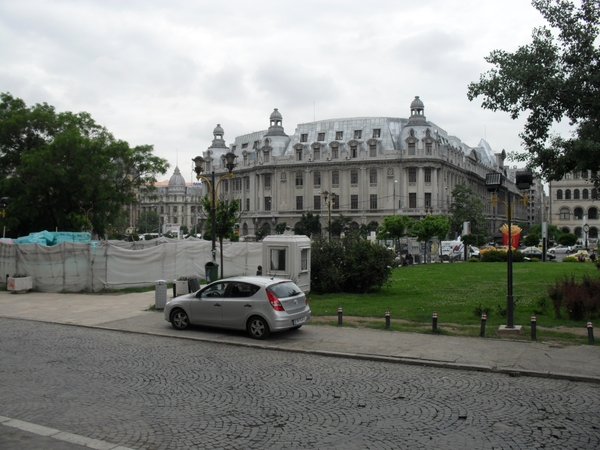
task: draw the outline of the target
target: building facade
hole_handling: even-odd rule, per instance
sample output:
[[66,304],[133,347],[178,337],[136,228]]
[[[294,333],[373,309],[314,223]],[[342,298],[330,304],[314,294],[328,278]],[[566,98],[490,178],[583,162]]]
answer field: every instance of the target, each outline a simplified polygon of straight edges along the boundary
[[[485,184],[486,173],[500,171],[506,176],[506,188],[497,194],[502,201],[508,188],[516,199],[522,196],[514,184],[514,174],[504,166],[505,152],[494,153],[485,139],[472,148],[425,118],[425,106],[418,96],[411,102],[409,118],[363,117],[323,120],[298,125],[293,135],[285,134],[282,115],[276,108],[270,116],[268,129],[236,137],[232,145],[225,145],[224,129],[218,124],[214,131],[212,144],[202,155],[206,161],[206,172],[216,171],[217,177],[226,173],[221,157],[230,150],[238,156],[233,178],[221,181],[218,198],[239,200],[241,207],[239,224],[241,236],[252,236],[260,229],[271,235],[282,222],[292,229],[305,213],[319,214],[323,228],[339,215],[350,217],[355,228],[362,224],[381,223],[384,217],[391,215],[406,215],[418,220],[428,214],[448,215],[452,200],[451,192],[459,184],[468,185],[484,201],[489,222],[489,235],[498,234],[500,226],[506,222],[506,207],[500,203],[492,206]],[[206,193],[186,184],[177,167],[167,187],[159,187],[159,203],[152,203],[149,198],[141,200],[141,208],[155,208],[159,213],[190,227],[208,219],[197,207],[200,197]],[[515,220],[534,222],[541,214],[520,203],[514,209]]]
[[[598,232],[600,227],[597,191],[590,179],[592,174],[586,170],[569,173],[560,181],[551,181],[549,185],[550,193],[550,201],[549,222],[557,227],[563,232],[575,233],[584,244],[586,238],[593,244],[597,244]],[[586,237],[585,228],[589,229]]]

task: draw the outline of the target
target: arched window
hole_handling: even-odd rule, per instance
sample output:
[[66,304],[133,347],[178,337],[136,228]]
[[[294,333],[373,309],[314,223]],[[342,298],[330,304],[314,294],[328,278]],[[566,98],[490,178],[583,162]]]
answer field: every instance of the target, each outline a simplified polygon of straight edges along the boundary
[[588,210],[588,219],[598,219],[598,209],[595,207],[590,207]]
[[582,192],[582,197],[584,200],[589,198],[589,191],[587,189],[583,189]]
[[578,207],[574,209],[574,215],[575,219],[579,219],[582,220],[583,218],[583,209],[579,207]]
[[571,193],[570,189],[566,189],[565,192],[565,200],[570,200],[571,198]]
[[563,198],[563,193],[562,189],[558,189],[556,192],[556,196],[557,200],[562,200]]
[[570,218],[570,213],[569,208],[564,207],[566,208],[560,208],[560,219],[563,220],[569,220]]
[[574,195],[573,198],[577,200],[580,199],[580,193],[579,189],[575,189],[574,191]]

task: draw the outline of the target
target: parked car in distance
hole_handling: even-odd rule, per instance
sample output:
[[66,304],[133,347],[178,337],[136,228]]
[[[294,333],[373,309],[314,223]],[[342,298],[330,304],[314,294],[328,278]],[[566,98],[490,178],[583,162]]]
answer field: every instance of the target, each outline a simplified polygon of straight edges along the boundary
[[573,256],[577,258],[578,260],[582,262],[591,260],[589,252],[586,250],[578,250]]
[[165,304],[164,317],[175,328],[181,330],[187,329],[191,325],[203,325],[213,327],[246,330],[253,339],[265,339],[273,332],[299,328],[311,319],[311,312],[305,295],[295,283],[287,279],[262,276],[240,276],[214,281],[193,293],[173,298]]
[[568,254],[573,252],[573,250],[571,246],[559,245],[549,249],[548,252],[554,254],[562,254],[560,253]]
[[580,244],[577,244],[571,247],[573,252],[576,252],[580,250],[587,250],[584,245]]
[[[542,261],[543,252],[538,247],[530,246],[532,247],[527,247],[519,252],[523,253],[527,258],[537,258]],[[548,252],[546,254],[546,259],[556,259],[556,255]]]
[[481,254],[480,250],[476,247],[475,246],[471,246],[469,247],[470,253],[470,257],[479,259],[481,258]]

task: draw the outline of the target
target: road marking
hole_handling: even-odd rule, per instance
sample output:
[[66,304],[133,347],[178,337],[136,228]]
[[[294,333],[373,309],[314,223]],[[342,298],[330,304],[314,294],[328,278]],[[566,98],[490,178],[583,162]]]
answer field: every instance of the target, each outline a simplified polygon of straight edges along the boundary
[[134,450],[127,447],[121,446],[100,440],[88,438],[87,437],[58,430],[28,422],[3,416],[0,416],[0,424],[25,431],[35,434],[56,439],[62,441],[80,445],[99,450]]

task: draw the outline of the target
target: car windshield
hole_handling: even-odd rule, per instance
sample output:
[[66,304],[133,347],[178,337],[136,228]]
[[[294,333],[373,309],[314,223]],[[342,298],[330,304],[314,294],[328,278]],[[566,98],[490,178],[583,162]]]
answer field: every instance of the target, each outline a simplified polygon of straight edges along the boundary
[[289,281],[290,282],[283,282],[270,286],[269,289],[276,297],[281,298],[293,297],[302,293],[301,289],[293,282]]

